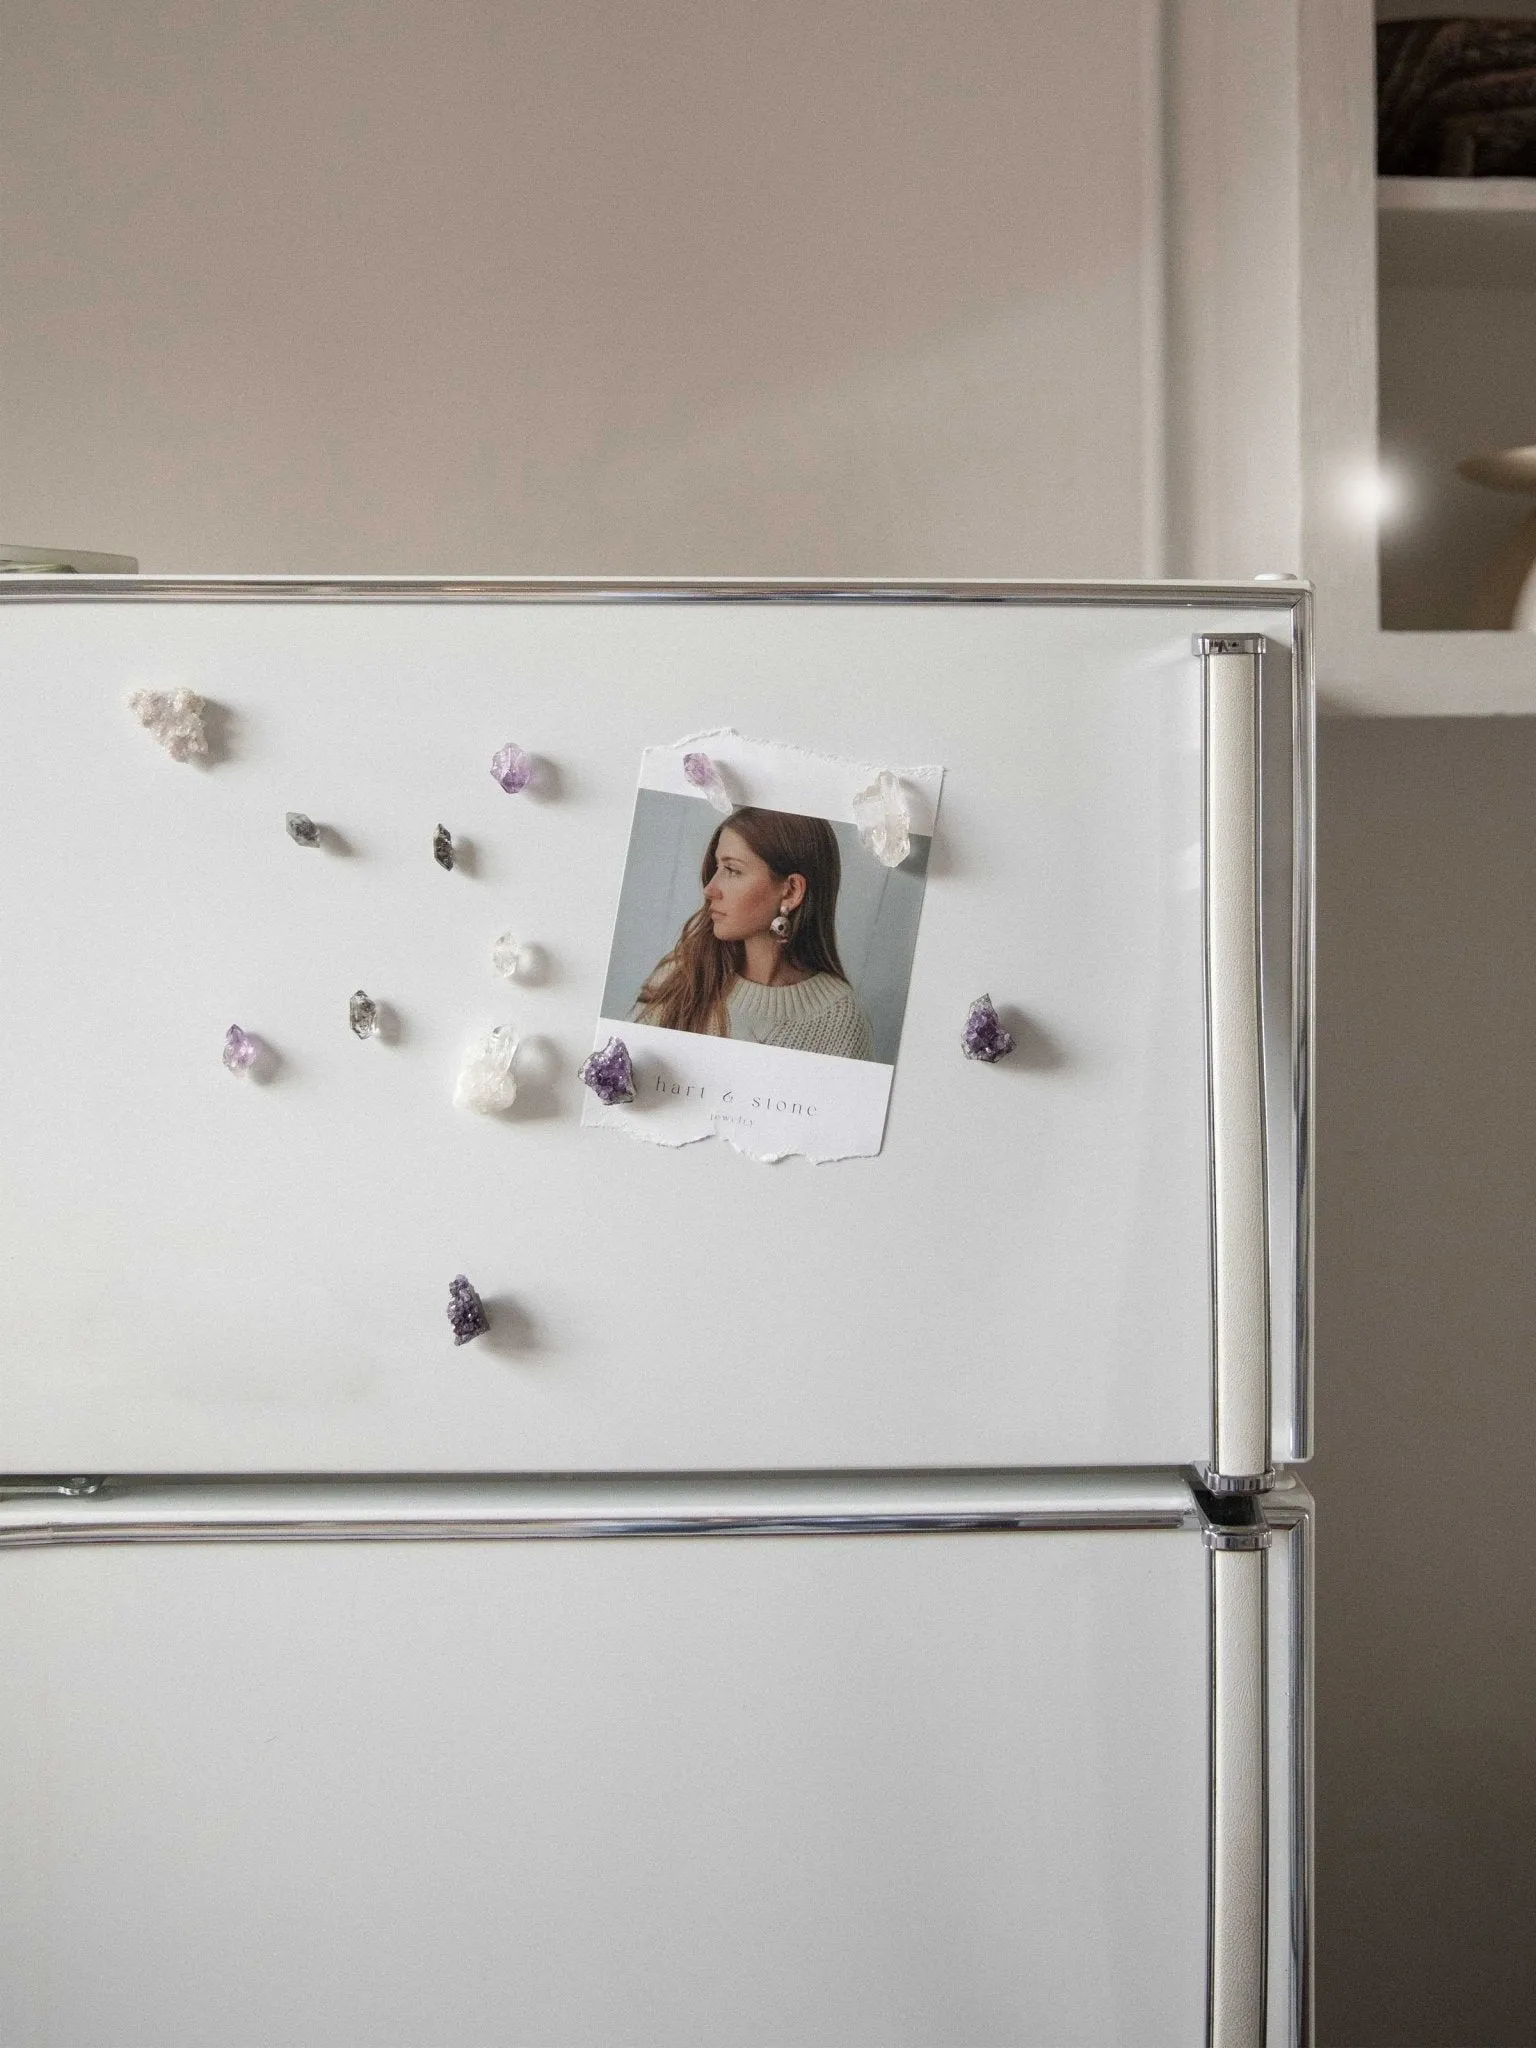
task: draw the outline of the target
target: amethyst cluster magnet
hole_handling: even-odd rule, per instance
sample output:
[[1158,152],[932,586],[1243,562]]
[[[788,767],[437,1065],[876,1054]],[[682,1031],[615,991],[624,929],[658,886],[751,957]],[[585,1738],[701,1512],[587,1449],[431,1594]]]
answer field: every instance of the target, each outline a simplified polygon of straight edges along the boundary
[[259,1056],[261,1048],[259,1039],[243,1030],[238,1024],[232,1024],[227,1031],[224,1041],[222,1057],[226,1069],[235,1074],[245,1073],[254,1065]]
[[449,1286],[449,1300],[446,1313],[452,1329],[454,1346],[460,1346],[489,1332],[490,1321],[480,1296],[465,1274],[459,1274],[452,1279]]
[[526,788],[534,772],[534,760],[525,750],[509,741],[494,754],[490,766],[490,772],[500,787],[508,794],[517,794]]
[[612,1036],[604,1047],[590,1056],[580,1070],[580,1079],[606,1107],[631,1103],[635,1098],[633,1068],[629,1050],[622,1039]]
[[983,995],[975,1000],[970,1007],[962,1035],[961,1046],[966,1057],[979,1062],[994,1063],[1015,1051],[1015,1038],[1002,1024],[989,995]]
[[729,814],[735,805],[718,766],[706,753],[690,751],[683,756],[683,771],[688,782],[706,796],[712,807],[722,814]]

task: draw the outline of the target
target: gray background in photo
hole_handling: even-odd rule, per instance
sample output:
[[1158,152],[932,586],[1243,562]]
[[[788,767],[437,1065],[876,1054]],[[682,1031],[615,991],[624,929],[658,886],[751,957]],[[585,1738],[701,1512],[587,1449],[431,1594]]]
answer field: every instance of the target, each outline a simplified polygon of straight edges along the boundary
[[[721,818],[704,799],[642,789],[638,793],[603,1001],[604,1016],[628,1018],[643,982],[676,941],[685,922],[702,903],[701,865],[706,847]],[[897,869],[886,869],[860,845],[854,825],[831,820],[842,858],[842,879],[837,910],[837,939],[843,965],[872,1026],[874,1060],[895,1063],[925,886],[930,837],[913,834],[910,857]]]

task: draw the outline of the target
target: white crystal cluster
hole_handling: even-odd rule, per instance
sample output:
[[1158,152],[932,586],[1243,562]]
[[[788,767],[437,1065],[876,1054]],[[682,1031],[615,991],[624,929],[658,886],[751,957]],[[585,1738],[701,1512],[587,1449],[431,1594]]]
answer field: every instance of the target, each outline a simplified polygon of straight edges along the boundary
[[889,770],[882,770],[872,785],[854,797],[852,805],[853,817],[862,844],[886,867],[895,868],[905,861],[910,851],[910,815],[900,782]]
[[455,1106],[485,1114],[494,1114],[510,1108],[515,1102],[517,1091],[514,1063],[519,1041],[517,1034],[510,1025],[497,1025],[487,1034],[473,1043],[464,1054],[454,1093]]
[[206,757],[209,749],[202,715],[206,708],[205,700],[191,691],[183,689],[167,692],[140,689],[131,695],[127,703],[143,726],[148,729],[174,760],[183,761],[193,757]]

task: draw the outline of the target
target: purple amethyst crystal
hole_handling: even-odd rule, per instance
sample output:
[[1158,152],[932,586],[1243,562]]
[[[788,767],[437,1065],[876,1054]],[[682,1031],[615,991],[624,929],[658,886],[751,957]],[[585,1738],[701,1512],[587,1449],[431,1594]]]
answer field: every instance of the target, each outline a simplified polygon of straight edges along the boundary
[[488,1332],[490,1321],[479,1294],[466,1276],[460,1273],[450,1281],[447,1315],[452,1327],[455,1346],[462,1345]]
[[248,1070],[257,1059],[260,1049],[259,1041],[236,1024],[232,1024],[225,1036],[222,1056],[225,1067],[233,1073],[242,1073]]
[[509,742],[496,752],[492,759],[490,771],[502,789],[509,794],[517,794],[525,788],[532,777],[534,765],[532,758],[519,746]]
[[988,1063],[994,1062],[1014,1052],[1016,1039],[1004,1028],[989,995],[982,995],[970,1005],[962,1037],[962,1049],[967,1058]]
[[705,794],[713,807],[724,815],[733,810],[733,802],[717,764],[708,755],[701,752],[689,752],[684,755],[682,764],[685,777],[690,784]]
[[601,1051],[594,1052],[580,1069],[580,1078],[606,1107],[634,1101],[634,1081],[631,1057],[627,1047],[621,1039],[612,1037]]

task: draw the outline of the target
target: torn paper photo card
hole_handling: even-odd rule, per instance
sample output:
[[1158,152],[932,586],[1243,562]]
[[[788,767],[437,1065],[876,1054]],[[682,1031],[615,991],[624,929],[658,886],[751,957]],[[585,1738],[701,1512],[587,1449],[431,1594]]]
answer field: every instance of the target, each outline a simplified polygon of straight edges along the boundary
[[[901,1033],[943,771],[837,759],[718,730],[644,753],[596,1044],[622,1037],[635,1065],[635,1102],[610,1106],[588,1099],[583,1119],[668,1146],[715,1135],[759,1159],[799,1154],[821,1162],[879,1153]],[[878,785],[884,792],[881,833],[860,831],[860,799]],[[905,828],[906,852],[890,865],[900,837],[885,829],[893,803]]]

